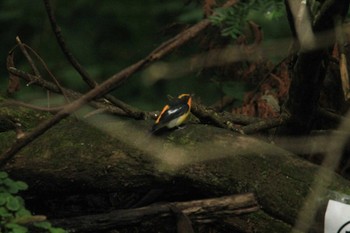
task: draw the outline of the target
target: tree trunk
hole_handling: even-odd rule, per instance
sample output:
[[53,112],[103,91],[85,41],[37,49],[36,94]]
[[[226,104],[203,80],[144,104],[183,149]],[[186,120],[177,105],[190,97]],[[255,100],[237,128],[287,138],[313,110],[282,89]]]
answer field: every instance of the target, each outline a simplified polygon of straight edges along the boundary
[[[319,101],[322,84],[326,74],[330,52],[336,43],[334,29],[334,23],[337,16],[343,22],[349,8],[349,1],[345,0],[333,1],[332,0],[308,2],[300,1],[291,1],[285,0],[287,14],[292,33],[300,46],[299,50],[295,56],[295,60],[291,72],[291,83],[288,100],[285,106],[284,110],[290,117],[288,123],[279,129],[279,134],[291,136],[294,135],[308,135],[313,128],[317,116],[317,112],[319,105]],[[310,5],[321,4],[318,8]],[[340,43],[340,47],[345,46]]]
[[[306,196],[309,191],[316,173],[322,168],[305,161],[291,153],[272,145],[248,136],[241,135],[222,129],[204,125],[189,124],[183,129],[166,132],[155,137],[148,132],[153,122],[147,121],[138,121],[100,115],[80,120],[70,118],[58,124],[20,152],[5,168],[13,177],[27,182],[30,186],[27,197],[35,197],[43,203],[45,199],[81,193],[91,193],[116,194],[122,197],[136,195],[136,199],[146,194],[148,190],[162,190],[147,202],[157,201],[190,200],[250,192],[254,192],[262,209],[257,212],[224,220],[234,229],[246,232],[283,232],[290,231]],[[32,111],[3,109],[6,113],[15,115],[24,125],[31,126],[43,117]],[[336,175],[329,189],[349,195],[349,182]],[[0,147],[3,152],[16,138],[13,132],[0,133]],[[114,200],[113,208],[127,207],[126,199]],[[325,204],[327,199],[321,196],[319,201]],[[317,222],[316,227],[322,227],[322,222]],[[59,213],[58,207],[55,211]],[[131,201],[131,205],[136,203]]]

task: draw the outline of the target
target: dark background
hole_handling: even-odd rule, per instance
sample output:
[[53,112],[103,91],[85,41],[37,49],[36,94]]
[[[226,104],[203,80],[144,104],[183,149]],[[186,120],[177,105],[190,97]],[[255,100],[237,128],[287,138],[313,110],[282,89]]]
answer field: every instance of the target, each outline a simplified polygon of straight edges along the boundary
[[[200,21],[203,17],[202,5],[197,1],[189,2],[174,0],[161,1],[157,0],[122,0],[118,1],[108,0],[101,1],[93,0],[82,0],[73,2],[57,1],[52,1],[58,24],[61,28],[67,45],[73,54],[95,80],[100,83],[115,73],[141,59],[163,42],[175,35],[188,26]],[[38,1],[2,0],[0,4],[0,25],[1,35],[0,58],[1,92],[5,92],[7,84],[6,57],[9,50],[16,44],[15,37],[19,36],[22,41],[34,49],[45,61],[52,72],[62,85],[81,92],[89,90],[87,86],[67,61],[58,46],[52,31],[42,2]],[[211,104],[219,98],[222,92],[216,81],[219,76],[212,73],[196,72],[182,75],[175,75],[176,79],[165,79],[149,85],[143,81],[144,72],[137,73],[122,86],[113,92],[115,96],[128,103],[144,110],[152,110],[159,109],[167,99],[167,95],[175,96],[179,94],[188,92],[193,93],[206,104]],[[289,37],[289,28],[283,11],[278,20],[268,18],[270,12],[262,12],[252,9],[247,16],[246,20],[251,19],[262,26],[264,34],[264,43],[268,43],[272,39]],[[181,61],[191,55],[203,52],[207,48],[199,45],[198,41],[192,41],[166,58],[164,62],[174,62]],[[31,102],[46,101],[46,91],[33,86],[26,87],[22,80],[21,91],[15,94],[15,98]],[[18,49],[15,56],[16,67],[29,71],[27,63]],[[209,36],[221,37],[219,29],[217,31],[213,30]],[[234,38],[226,38],[225,43],[229,44],[234,42]],[[244,94],[243,90],[237,92]],[[279,58],[273,61],[278,62]]]

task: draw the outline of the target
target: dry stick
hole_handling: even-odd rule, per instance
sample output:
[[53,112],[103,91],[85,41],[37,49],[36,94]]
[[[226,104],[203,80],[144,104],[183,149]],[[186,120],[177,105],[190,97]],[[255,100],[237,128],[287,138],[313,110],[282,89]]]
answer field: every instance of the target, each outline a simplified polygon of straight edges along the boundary
[[[14,67],[9,67],[8,69],[9,73],[22,78],[26,80],[28,83],[32,83],[53,92],[57,93],[61,93],[60,89],[53,83],[45,80],[23,71],[19,70]],[[102,109],[111,114],[117,115],[120,116],[128,116],[124,111],[117,107],[113,105],[107,103],[94,101],[90,101],[89,104],[95,108]],[[76,99],[81,98],[82,94],[66,88],[63,88],[65,93],[72,99]]]
[[[95,88],[99,84],[93,80],[87,72],[80,64],[70,51],[66,45],[65,41],[62,35],[61,30],[57,23],[56,18],[53,11],[49,0],[43,0],[51,25],[53,31],[59,45],[63,53],[71,64],[80,75],[85,82],[91,87],[89,88]],[[115,105],[123,110],[128,114],[137,119],[142,119],[146,116],[143,112],[119,100],[112,95],[106,94],[104,97]]]
[[43,60],[32,48],[25,44],[24,45],[18,36],[16,38],[17,43],[19,46],[23,54],[26,58],[30,65],[33,70],[34,74],[39,78],[41,79],[41,77],[40,73],[33,60],[29,54],[27,50],[28,49],[37,57],[44,67],[52,79],[53,79],[60,91],[63,95],[67,102],[68,103],[70,102],[69,99],[64,91],[64,90],[58,81],[50,71],[46,64]]
[[53,224],[59,226],[74,232],[94,232],[111,229],[120,226],[132,225],[143,221],[148,218],[156,216],[160,216],[164,217],[172,215],[172,206],[174,207],[190,218],[192,221],[201,223],[206,222],[211,222],[228,217],[251,213],[259,210],[259,206],[253,193],[248,193],[244,194],[241,194],[208,199],[183,202],[179,202],[156,204],[139,208],[115,210],[108,213],[98,214],[49,221]]
[[[218,113],[213,110],[202,105],[198,103],[194,102],[191,110],[193,114],[203,122],[209,122],[217,127],[229,129],[235,131],[241,131],[232,126],[234,124],[245,125],[254,124],[256,123],[261,124],[262,120],[259,118],[229,113],[227,112]],[[42,87],[46,89],[56,93],[60,93],[60,91],[56,85],[50,82],[23,71],[19,70],[14,67],[8,67],[9,73],[22,78],[28,82]],[[88,104],[96,108],[103,109],[105,112],[120,116],[131,116],[126,113],[120,109],[114,106],[107,103],[92,101]],[[80,98],[83,95],[79,93],[63,87],[64,92],[71,98],[76,99]],[[158,112],[145,112],[147,118],[154,118]],[[55,112],[54,110],[51,112]],[[44,109],[41,110],[45,111]]]
[[13,100],[5,100],[4,102],[0,104],[0,106],[12,106],[14,105],[22,107],[29,108],[34,110],[50,112],[51,113],[55,113],[59,112],[63,108],[62,106],[56,107],[43,107],[34,105],[19,101]]
[[52,29],[60,47],[66,57],[71,64],[77,71],[81,76],[86,83],[91,87],[96,87],[97,83],[89,77],[88,73],[84,70],[77,60],[76,60],[68,49],[65,43],[61,33],[61,28],[57,25],[54,13],[50,4],[49,0],[43,0],[51,25]]
[[249,134],[264,130],[265,130],[277,127],[285,123],[288,118],[286,117],[288,116],[281,115],[280,117],[268,119],[265,119],[255,123],[242,127],[241,131],[245,134]]
[[72,113],[77,110],[90,101],[96,98],[103,96],[113,89],[119,86],[119,85],[133,74],[151,63],[163,57],[193,38],[210,25],[209,19],[205,19],[191,27],[164,43],[153,51],[145,58],[126,68],[108,79],[98,86],[91,90],[80,98],[69,104],[50,119],[42,123],[33,131],[27,134],[1,155],[0,166],[1,168],[10,160],[24,147],[38,137],[44,133],[53,126],[60,122],[63,119],[67,117]]
[[15,144],[1,155],[0,167],[3,167],[10,159],[14,157],[17,152],[18,152],[25,146],[44,133],[53,126],[60,122],[63,119],[67,117],[72,113],[77,110],[90,101],[99,96],[103,96],[105,94],[109,91],[120,82],[128,77],[133,73],[140,69],[146,64],[146,60],[142,60],[123,70],[106,81],[99,86],[93,89],[86,94],[80,98],[67,105],[60,111],[50,119],[38,125],[35,130],[31,132],[26,134],[23,138],[19,139]]
[[[40,62],[44,68],[56,85],[59,90],[59,93],[61,93],[65,99],[67,103],[70,103],[71,102],[65,90],[60,84],[56,78],[52,73],[45,62],[39,55],[36,51],[35,51],[29,46],[25,44],[24,44],[20,41],[19,40],[19,45],[22,51],[26,53],[30,59],[32,59],[31,58],[27,52],[26,49],[29,49],[36,57]],[[59,111],[58,108],[54,108],[53,110],[47,110],[47,111],[52,113],[56,113]],[[41,74],[40,76],[39,71],[35,72],[34,72],[38,78],[39,79],[41,79]],[[50,103],[49,96],[48,97],[48,103]],[[34,106],[33,106],[29,108],[35,109]],[[40,111],[40,107],[36,109]],[[18,40],[20,39],[17,36]],[[46,92],[49,93],[49,92],[50,91]],[[27,82],[30,83],[32,82]]]
[[21,41],[19,37],[17,35],[16,40],[16,41],[20,48],[23,54],[26,58],[33,71],[36,76],[41,77],[40,73],[38,69],[33,61],[31,57],[27,51],[24,45]]
[[[194,101],[193,104],[191,111],[193,114],[203,122],[209,122],[214,125],[218,127],[228,129],[236,132],[243,133],[244,133],[241,129],[234,127],[234,124],[247,125],[249,125],[245,127],[247,127],[251,124],[253,125],[257,124],[261,124],[262,120],[260,118],[241,115],[238,115],[226,112],[218,113],[211,109],[199,104]],[[249,133],[253,133],[250,130]]]
[[[60,91],[60,93],[62,93],[68,104],[69,103],[71,102],[66,94],[64,89],[60,84],[56,78],[52,73],[45,62],[39,55],[39,54],[34,51],[31,47],[25,44],[23,44],[24,48],[26,48],[28,49],[35,55],[42,65],[51,78],[59,89]],[[41,76],[36,74],[37,77],[38,75],[38,78],[41,78]]]
[[206,121],[210,122],[214,125],[221,128],[228,128],[227,124],[220,119],[215,111],[210,109],[206,109],[204,106],[197,104],[194,102],[192,107],[191,112],[198,118],[202,121]]
[[[61,93],[61,91],[58,86],[53,83],[42,78],[23,71],[18,69],[14,67],[8,67],[8,72],[11,74],[22,78],[29,83],[31,83],[44,88],[53,92],[57,93]],[[67,94],[68,95],[75,98],[79,98],[81,95],[82,94],[78,93],[66,88],[63,88],[64,90]]]

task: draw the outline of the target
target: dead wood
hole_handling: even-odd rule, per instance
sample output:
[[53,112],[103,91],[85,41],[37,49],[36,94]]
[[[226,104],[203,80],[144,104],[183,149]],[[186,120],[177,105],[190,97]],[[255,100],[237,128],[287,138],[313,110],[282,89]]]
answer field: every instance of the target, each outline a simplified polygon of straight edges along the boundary
[[179,202],[156,204],[144,207],[133,209],[127,209],[115,210],[108,213],[76,217],[65,219],[50,220],[52,224],[62,227],[67,230],[74,232],[93,232],[111,229],[123,226],[136,224],[156,216],[167,217],[171,216],[174,208],[178,209],[182,213],[189,217],[192,221],[197,223],[212,222],[234,216],[246,214],[259,210],[258,204],[253,194],[242,194],[238,195],[228,196],[217,198],[184,202]]
[[[249,192],[254,192],[262,208],[258,212],[234,218],[229,224],[244,231],[254,229],[260,232],[271,232],[271,226],[286,231],[290,231],[301,207],[317,174],[329,171],[301,159],[291,153],[272,145],[244,135],[240,135],[231,131],[210,126],[188,124],[184,129],[164,132],[161,136],[154,136],[148,133],[153,122],[105,116],[95,116],[84,120],[85,122],[69,119],[62,121],[20,152],[5,168],[13,177],[27,182],[30,186],[28,195],[38,197],[41,201],[44,197],[69,195],[79,193],[115,193],[129,195],[134,192],[141,197],[146,191],[157,187],[164,189],[168,196],[175,197],[192,195],[198,198],[214,197]],[[350,183],[335,174],[330,186],[324,187],[330,192],[343,193],[349,195],[348,190]],[[24,111],[22,115],[18,109],[14,113],[31,125],[40,120],[37,114]],[[8,132],[0,133],[0,147],[3,151],[15,139],[15,135]],[[326,203],[331,196],[319,196],[320,203]],[[119,208],[126,201],[122,200],[114,204],[114,208]],[[315,224],[320,227],[322,219]],[[35,122],[29,123],[30,119]]]

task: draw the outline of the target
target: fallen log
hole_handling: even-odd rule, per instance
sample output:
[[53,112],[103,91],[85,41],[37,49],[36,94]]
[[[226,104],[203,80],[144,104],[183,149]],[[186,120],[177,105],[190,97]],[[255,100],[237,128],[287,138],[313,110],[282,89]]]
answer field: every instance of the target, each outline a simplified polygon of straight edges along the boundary
[[[51,196],[60,196],[81,193],[115,193],[127,195],[138,193],[141,197],[148,189],[161,188],[169,191],[161,199],[172,199],[192,195],[194,199],[215,197],[240,193],[253,192],[258,200],[262,210],[225,221],[243,232],[277,232],[273,229],[286,232],[291,230],[307,195],[312,189],[312,183],[319,171],[328,171],[304,160],[295,155],[276,146],[257,139],[218,128],[204,125],[188,124],[185,129],[165,132],[161,135],[155,136],[148,133],[153,122],[132,120],[107,116],[97,116],[83,120],[68,119],[55,126],[19,153],[5,168],[14,178],[23,180],[29,184],[30,188],[27,194],[43,200]],[[333,173],[332,183],[324,186],[328,193],[335,192],[349,195],[350,182]],[[15,133],[0,133],[0,149],[5,150],[15,138]],[[24,123],[32,126],[31,120],[35,121],[39,119],[36,112],[26,112],[22,117],[17,109],[16,116]],[[315,222],[314,229],[322,229],[322,210]],[[319,194],[320,202],[325,203],[332,197]],[[115,203],[115,208],[120,208],[125,200]]]

